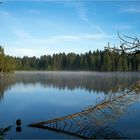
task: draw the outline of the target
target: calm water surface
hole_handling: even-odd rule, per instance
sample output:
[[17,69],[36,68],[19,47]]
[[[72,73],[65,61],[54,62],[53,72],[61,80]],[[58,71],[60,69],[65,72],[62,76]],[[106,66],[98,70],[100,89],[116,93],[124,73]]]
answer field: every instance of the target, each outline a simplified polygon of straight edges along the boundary
[[[105,99],[108,94],[112,94],[112,92],[117,92],[117,87],[126,84],[130,85],[134,82],[140,79],[140,73],[132,72],[134,73],[120,73],[116,72],[112,73],[85,72],[84,72],[17,72],[14,74],[7,74],[0,78],[0,128],[4,128],[12,125],[11,130],[6,133],[5,138],[77,138],[72,136],[61,133],[54,132],[49,130],[45,130],[37,128],[31,128],[27,126],[28,124],[55,118],[63,116],[82,111],[84,109],[92,105],[92,106],[96,105],[101,101]],[[137,94],[137,98],[129,104],[125,112],[116,119],[107,121],[107,124],[120,133],[121,133],[128,138],[140,138],[140,123],[139,119],[140,113],[140,109],[139,94]],[[16,131],[16,122],[17,118],[22,120],[22,130],[19,132]]]

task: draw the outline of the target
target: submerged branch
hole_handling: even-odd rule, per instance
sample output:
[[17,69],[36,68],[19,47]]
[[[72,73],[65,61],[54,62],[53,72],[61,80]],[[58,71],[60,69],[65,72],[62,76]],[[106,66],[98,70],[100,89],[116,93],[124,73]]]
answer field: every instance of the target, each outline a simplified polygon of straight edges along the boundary
[[112,120],[116,119],[122,115],[126,110],[128,106],[138,99],[139,94],[140,93],[135,91],[140,91],[140,81],[137,81],[126,89],[124,89],[121,91],[119,91],[119,95],[117,97],[116,94],[109,94],[107,98],[100,103],[94,106],[92,106],[80,112],[72,114],[67,116],[61,117],[46,121],[41,121],[41,122],[28,125],[28,126],[33,127],[55,130],[56,131],[74,135],[76,136],[80,136],[83,138],[124,138],[123,135],[118,132],[112,128],[106,125],[107,120]]

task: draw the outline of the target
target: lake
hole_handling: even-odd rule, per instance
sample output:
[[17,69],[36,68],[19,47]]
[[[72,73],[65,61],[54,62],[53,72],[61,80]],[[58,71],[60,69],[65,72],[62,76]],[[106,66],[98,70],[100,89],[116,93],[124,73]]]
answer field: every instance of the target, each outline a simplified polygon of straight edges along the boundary
[[[51,139],[62,138],[69,139],[78,137],[50,130],[37,128],[28,127],[27,125],[29,124],[56,118],[61,117],[75,113],[87,108],[98,105],[98,103],[102,102],[111,95],[116,96],[120,93],[119,89],[124,85],[130,85],[136,81],[140,80],[140,73],[136,72],[73,72],[60,72],[16,72],[13,74],[6,74],[0,77],[0,128],[5,128],[9,126],[12,126],[10,130],[5,133],[4,137],[10,139],[43,138],[47,138]],[[114,117],[114,119],[107,119],[104,123],[111,128],[117,132],[128,138],[140,138],[140,123],[139,119],[140,113],[140,100],[139,93],[135,94],[132,98],[127,100],[127,106],[121,104],[119,108],[123,108],[121,114],[118,109],[117,117]],[[21,119],[22,124],[20,130],[17,129],[16,122],[17,119]]]

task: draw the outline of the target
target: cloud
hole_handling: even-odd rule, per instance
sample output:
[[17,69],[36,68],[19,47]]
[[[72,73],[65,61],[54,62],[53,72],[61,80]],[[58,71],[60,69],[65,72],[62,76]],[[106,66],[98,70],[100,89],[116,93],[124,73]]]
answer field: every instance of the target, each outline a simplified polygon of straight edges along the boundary
[[[38,57],[45,54],[50,54],[62,52],[69,53],[67,52],[72,52],[79,53],[84,52],[90,50],[92,50],[92,47],[96,46],[99,49],[106,45],[107,39],[113,38],[116,36],[111,35],[101,34],[97,34],[71,35],[66,35],[54,36],[47,38],[36,38],[32,36],[28,36],[27,37],[25,32],[18,32],[19,38],[20,36],[22,38],[17,41],[9,42],[3,45],[6,46],[5,49],[6,54],[9,54],[13,56],[38,56]],[[26,37],[27,38],[23,38],[22,36],[26,36]]]
[[75,7],[79,15],[80,19],[86,22],[89,22],[88,15],[87,17],[87,12],[88,10],[87,9],[82,2],[76,2],[75,5]]
[[101,40],[109,38],[114,38],[114,36],[113,35],[99,34],[89,34],[73,35],[64,35],[52,36],[48,38],[36,38],[32,36],[31,36],[27,33],[24,31],[25,32],[21,31],[17,31],[16,29],[16,34],[17,34],[20,40],[20,42],[25,42],[23,43],[27,45],[25,46],[30,46],[34,45],[37,46],[50,46],[54,44],[59,44],[57,43],[61,44],[67,42],[73,42],[88,41],[92,40],[96,41],[97,40]]
[[19,47],[21,48],[10,47],[12,48],[8,48],[5,50],[6,54],[9,54],[13,56],[38,56],[44,53],[42,52],[44,51],[40,51],[40,49],[35,49],[23,48]]
[[92,40],[96,41],[97,40],[101,40],[109,38],[113,38],[116,37],[112,35],[100,34],[86,34],[82,35],[83,34],[79,35],[65,35],[53,36],[45,39],[45,38],[43,39],[39,39],[31,38],[27,40],[26,41],[30,43],[32,43],[32,45],[38,45],[49,46],[53,44],[58,44],[58,43],[60,44],[66,42],[73,42],[77,41],[75,42],[80,41],[78,42],[84,41],[88,41]]
[[0,14],[4,16],[8,16],[8,17],[12,15],[8,12],[6,11],[0,11]]
[[134,13],[140,13],[140,8],[128,8],[121,10],[121,12]]
[[[37,38],[30,34],[29,31],[25,30],[21,25],[21,24],[11,25],[8,24],[8,25],[10,29],[16,36],[19,40],[19,41],[31,44],[42,45],[49,45],[53,43],[54,44],[62,42],[78,41],[85,40],[85,41],[88,40],[92,40],[90,39],[94,40],[101,39],[110,38],[114,37],[112,35],[108,35],[103,32],[101,28],[95,25],[91,24],[91,26],[93,25],[94,27],[92,28],[95,28],[101,31],[99,32],[101,33],[97,33],[89,34],[88,33],[82,34],[68,35],[70,34],[62,35],[53,36],[42,38]],[[127,25],[123,26],[120,26],[120,28],[127,28],[130,26],[126,26]]]
[[104,33],[103,29],[98,25],[95,23],[91,22],[90,18],[88,16],[89,9],[88,8],[83,1],[77,1],[65,0],[67,1],[63,2],[64,5],[73,7],[76,11],[76,12],[81,20],[86,23],[88,27],[93,29],[94,32],[100,33]]
[[86,39],[99,40],[109,38],[113,38],[114,36],[113,35],[99,34],[87,34],[89,35],[85,35],[81,36],[81,38]]
[[53,36],[47,39],[47,42],[50,43],[56,43],[60,42],[73,41],[77,41],[81,39],[79,36],[75,35],[61,35],[57,36]]
[[26,13],[35,14],[37,14],[41,12],[38,10],[27,10]]
[[[78,14],[81,14],[81,18],[87,25],[96,30],[97,30],[97,33],[95,33],[89,34],[88,32],[83,34],[62,34],[55,36],[49,36],[37,37],[33,34],[31,34],[30,30],[26,30],[25,26],[23,25],[25,24],[20,21],[20,17],[19,19],[11,13],[9,13],[5,11],[3,14],[4,15],[5,23],[5,24],[9,30],[13,35],[13,36],[17,39],[6,42],[5,47],[6,54],[12,55],[15,56],[25,56],[23,55],[30,56],[38,56],[46,54],[52,54],[58,52],[74,52],[79,53],[84,52],[90,50],[92,50],[94,46],[99,46],[99,43],[102,42],[102,43],[108,39],[108,38],[112,38],[115,36],[103,33],[101,28],[87,20],[85,20],[87,16],[86,10],[82,16],[82,12]],[[80,9],[82,7],[81,5]]]
[[77,2],[76,7],[76,9],[78,13],[81,20],[82,20],[90,26],[88,27],[90,27],[95,31],[96,31],[100,33],[104,33],[103,29],[98,25],[90,21],[90,19],[88,17],[88,11],[87,6],[86,8],[82,2]]
[[29,33],[22,29],[17,27],[11,27],[11,28],[18,38],[26,39],[30,38],[30,37]]
[[101,27],[93,23],[89,23],[91,22],[88,23],[93,30],[99,32],[100,34],[104,34],[105,33]]
[[115,25],[115,28],[119,29],[117,30],[126,29],[130,29],[134,26],[130,25]]
[[84,21],[88,21],[87,15],[87,11],[88,11],[87,7],[85,7],[83,2],[82,1],[78,1],[64,0],[66,1],[62,1],[58,2],[68,7],[71,7],[75,9],[76,11],[76,12],[80,18],[80,19]]

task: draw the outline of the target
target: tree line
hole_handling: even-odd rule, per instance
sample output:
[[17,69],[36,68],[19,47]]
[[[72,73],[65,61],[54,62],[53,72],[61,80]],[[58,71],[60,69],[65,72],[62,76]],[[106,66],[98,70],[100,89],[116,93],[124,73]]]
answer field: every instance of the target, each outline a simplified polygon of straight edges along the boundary
[[0,48],[0,73],[3,72],[1,73],[6,72],[14,72],[12,71],[16,70],[17,62],[16,64],[16,59],[14,57],[7,55],[5,55],[4,50],[4,49],[1,45]]
[[110,52],[110,51],[106,49],[103,51],[99,51],[99,50],[91,52],[91,51],[88,52],[84,54],[67,53],[69,54],[62,53],[50,55],[44,55],[39,58],[35,57],[28,57],[26,56],[22,58],[17,57],[16,59],[17,65],[16,69],[19,70],[51,70],[55,71],[64,70],[74,70],[93,71],[140,71],[140,54],[138,54],[135,56],[130,56],[126,54],[121,54],[114,52]]
[[77,71],[81,70],[86,71],[140,71],[140,54],[132,55],[128,55],[125,53],[118,53],[115,51],[110,51],[106,49],[102,51],[97,50],[92,52],[90,51],[83,54],[67,53],[69,54],[63,53],[56,54],[50,55],[45,55],[38,57],[34,56],[34,57],[23,56],[25,57],[15,57],[7,56],[4,54],[4,50],[1,46],[0,49],[0,68],[1,72],[2,70],[6,72],[17,70],[21,71],[22,70],[38,70],[55,71],[66,70],[71,71],[69,70]]

